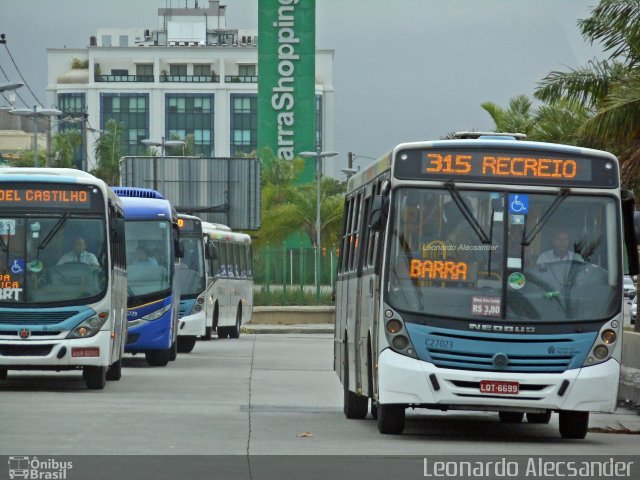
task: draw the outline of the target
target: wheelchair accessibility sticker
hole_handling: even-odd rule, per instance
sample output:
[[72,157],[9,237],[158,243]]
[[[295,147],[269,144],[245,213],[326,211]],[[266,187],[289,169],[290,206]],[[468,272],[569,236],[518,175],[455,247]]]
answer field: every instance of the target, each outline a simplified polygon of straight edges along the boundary
[[509,214],[518,214],[522,215],[528,213],[528,204],[529,202],[528,195],[518,194],[509,194]]

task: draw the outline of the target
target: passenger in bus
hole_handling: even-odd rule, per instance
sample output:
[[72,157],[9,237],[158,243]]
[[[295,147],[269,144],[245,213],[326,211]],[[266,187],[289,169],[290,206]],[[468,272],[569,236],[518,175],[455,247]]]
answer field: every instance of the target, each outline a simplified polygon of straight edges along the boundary
[[99,262],[94,254],[86,250],[86,243],[84,237],[75,237],[73,244],[73,249],[62,256],[57,263],[58,266],[67,263],[82,263],[94,266],[99,266]]
[[143,265],[159,265],[155,258],[149,256],[146,248],[141,246],[137,246],[135,254],[134,264]]
[[570,243],[570,239],[568,231],[566,229],[560,228],[555,233],[553,239],[553,248],[542,253],[540,255],[537,260],[537,265],[569,260],[574,260],[580,262],[584,262],[583,258],[580,254],[569,249]]

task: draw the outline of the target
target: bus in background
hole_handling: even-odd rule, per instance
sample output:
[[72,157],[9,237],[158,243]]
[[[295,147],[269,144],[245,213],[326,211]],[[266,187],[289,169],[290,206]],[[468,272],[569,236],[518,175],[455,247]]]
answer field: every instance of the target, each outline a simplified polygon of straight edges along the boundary
[[208,266],[207,311],[212,313],[207,318],[207,327],[217,331],[218,338],[239,338],[241,325],[251,320],[253,304],[253,283],[251,238],[247,234],[232,232],[230,228],[224,225],[202,222],[204,237],[213,243],[215,254],[208,260]]
[[175,360],[177,353],[177,326],[180,292],[176,267],[180,253],[177,213],[168,201],[158,192],[151,189],[128,187],[115,187],[114,191],[121,197],[124,206],[126,239],[126,259],[128,283],[128,336],[124,351],[130,353],[144,353],[147,363],[152,366],[165,366],[171,360]]
[[81,369],[88,389],[103,389],[107,380],[119,380],[121,376],[121,363],[127,331],[126,316],[126,288],[124,218],[122,202],[104,182],[87,173],[73,169],[33,168],[0,168],[0,319],[0,380],[7,379],[7,370],[50,370],[55,371]]
[[179,353],[188,353],[192,351],[198,337],[203,337],[207,340],[211,338],[211,327],[205,325],[206,311],[205,305],[207,280],[206,271],[206,263],[213,255],[213,246],[211,242],[203,237],[202,223],[198,217],[184,214],[178,214],[178,224],[180,231],[180,244],[183,255],[178,265],[178,276],[180,284],[180,301],[178,335],[178,344],[177,348]]
[[627,253],[630,274],[638,272],[637,235],[633,226],[633,194],[620,188],[618,159],[606,152],[569,146],[516,140],[516,135],[466,133],[460,139],[400,144],[365,170],[351,177],[348,184],[337,285],[334,367],[343,384],[346,418],[365,418],[369,400],[381,434],[400,434],[405,426],[405,408],[498,411],[500,421],[538,423],[548,423],[552,412],[558,412],[562,438],[585,438],[588,428],[589,412],[614,412],[620,371],[623,318],[623,246]]

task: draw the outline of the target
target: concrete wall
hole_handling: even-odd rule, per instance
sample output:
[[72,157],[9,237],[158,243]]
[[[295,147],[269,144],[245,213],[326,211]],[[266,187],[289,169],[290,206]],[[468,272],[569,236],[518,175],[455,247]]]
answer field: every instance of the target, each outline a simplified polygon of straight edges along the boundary
[[303,306],[281,307],[264,306],[262,307],[254,307],[250,324],[270,324],[275,325],[280,324],[284,325],[299,324],[333,324],[335,320],[335,307],[331,306],[321,306],[317,307],[313,306],[307,307]]
[[640,333],[635,332],[625,331],[623,335],[623,340],[622,363],[625,367],[640,369]]

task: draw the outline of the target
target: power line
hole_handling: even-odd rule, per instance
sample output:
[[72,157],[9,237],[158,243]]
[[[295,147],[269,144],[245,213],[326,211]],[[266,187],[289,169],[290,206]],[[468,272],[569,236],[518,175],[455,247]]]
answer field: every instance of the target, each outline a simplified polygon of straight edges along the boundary
[[[26,107],[30,108],[29,106],[20,95],[19,92],[18,92],[14,90],[16,94],[20,100],[25,106]],[[6,73],[0,64],[0,70],[3,74],[5,78],[9,83],[10,81],[10,80]],[[7,99],[4,95],[2,96],[10,103]]]
[[0,43],[3,44],[11,60],[13,65],[25,85],[31,94],[40,106],[44,108],[43,104],[33,92],[28,84],[28,83],[20,71],[16,63],[13,58],[4,38],[4,34],[2,34]]

